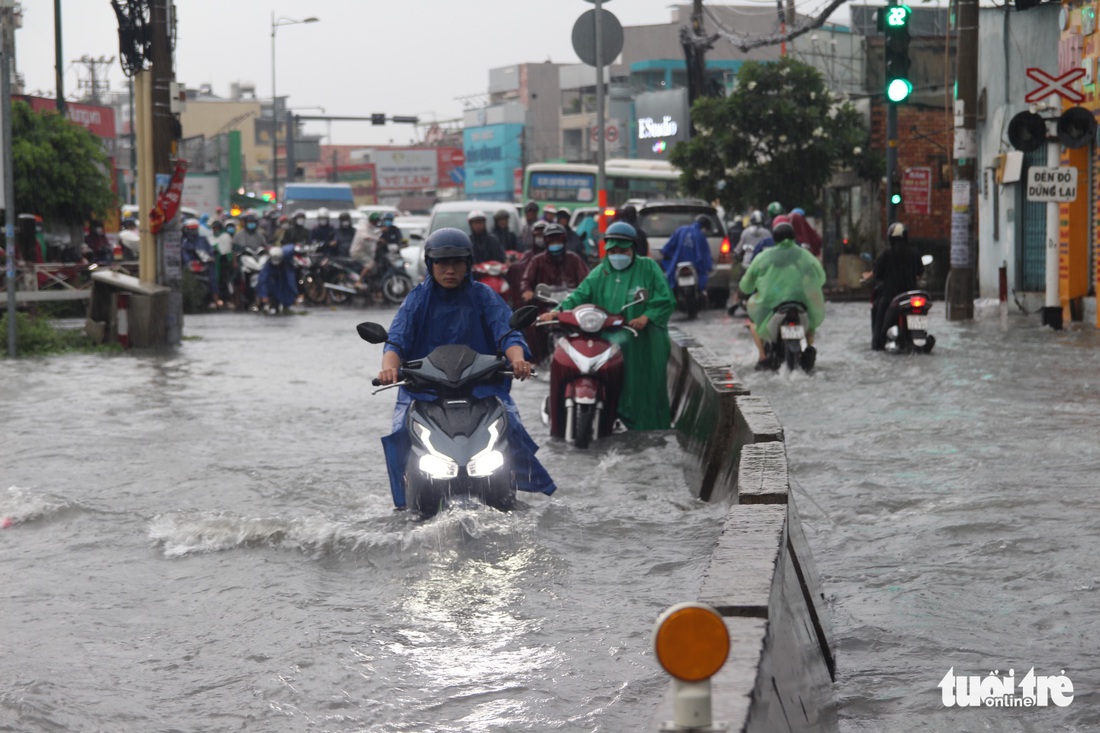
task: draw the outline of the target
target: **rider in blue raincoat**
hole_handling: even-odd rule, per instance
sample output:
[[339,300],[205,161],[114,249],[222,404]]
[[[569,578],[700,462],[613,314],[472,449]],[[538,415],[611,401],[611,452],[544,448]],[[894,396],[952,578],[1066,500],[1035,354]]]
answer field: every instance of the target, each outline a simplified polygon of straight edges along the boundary
[[293,260],[295,245],[272,246],[269,250],[269,257],[258,275],[256,294],[261,304],[289,306],[296,301],[298,294],[298,282]]
[[[493,290],[472,279],[473,248],[469,236],[460,230],[446,228],[435,231],[427,240],[424,248],[429,277],[409,293],[390,326],[379,379],[384,385],[398,382],[400,361],[424,358],[439,345],[464,344],[482,354],[495,354],[502,336],[504,353],[518,379],[525,379],[531,374],[530,353],[521,332],[508,333],[511,310]],[[535,456],[537,446],[522,425],[516,406],[509,394],[511,380],[506,378],[502,383],[477,385],[472,393],[477,397],[498,396],[509,414],[509,440],[518,490],[551,494],[557,487]],[[393,432],[382,439],[394,503],[399,508],[405,506],[405,470],[411,443],[404,421],[412,400],[435,400],[435,395],[410,392],[402,387],[399,391],[393,418]]]
[[676,265],[681,262],[690,262],[694,265],[697,275],[699,292],[706,292],[709,274],[713,268],[713,261],[707,236],[711,226],[710,219],[705,215],[699,215],[691,225],[685,225],[677,228],[662,248],[662,265],[671,288],[676,289]]

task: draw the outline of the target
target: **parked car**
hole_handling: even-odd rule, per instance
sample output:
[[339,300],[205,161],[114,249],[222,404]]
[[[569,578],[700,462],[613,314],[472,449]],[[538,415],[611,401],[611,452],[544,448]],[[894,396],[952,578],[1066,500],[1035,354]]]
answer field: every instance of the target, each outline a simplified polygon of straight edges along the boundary
[[686,199],[682,200],[652,200],[633,202],[638,212],[638,223],[648,237],[650,257],[661,262],[661,250],[676,229],[682,226],[692,224],[699,215],[705,215],[710,219],[711,229],[708,236],[714,267],[709,279],[707,288],[709,301],[713,307],[724,307],[729,298],[731,265],[730,243],[719,210],[703,201]]

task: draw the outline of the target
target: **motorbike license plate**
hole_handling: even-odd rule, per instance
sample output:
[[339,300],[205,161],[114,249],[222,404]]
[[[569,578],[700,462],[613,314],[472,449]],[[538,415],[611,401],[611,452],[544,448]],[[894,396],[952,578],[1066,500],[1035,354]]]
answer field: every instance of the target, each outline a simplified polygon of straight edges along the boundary
[[679,286],[693,286],[697,284],[695,278],[689,277],[678,277],[677,281]]
[[804,328],[800,325],[781,325],[780,330],[782,339],[787,340],[802,340],[805,336]]
[[928,317],[921,315],[907,315],[907,328],[911,331],[927,331],[928,323]]

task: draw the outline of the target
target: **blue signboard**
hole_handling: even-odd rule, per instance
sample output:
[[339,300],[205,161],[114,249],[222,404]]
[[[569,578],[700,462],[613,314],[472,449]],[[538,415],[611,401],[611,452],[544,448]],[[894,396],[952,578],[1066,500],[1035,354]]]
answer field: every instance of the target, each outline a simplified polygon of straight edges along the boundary
[[520,124],[498,124],[464,130],[465,178],[465,193],[468,199],[501,200],[512,200],[514,192],[514,169],[522,167],[523,153],[522,143],[524,126]]

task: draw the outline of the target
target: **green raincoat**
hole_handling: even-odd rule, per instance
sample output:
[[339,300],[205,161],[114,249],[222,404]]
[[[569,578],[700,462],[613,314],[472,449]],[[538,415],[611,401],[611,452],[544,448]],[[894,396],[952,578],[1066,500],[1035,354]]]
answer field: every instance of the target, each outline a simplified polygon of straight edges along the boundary
[[758,334],[763,332],[768,320],[778,305],[786,301],[799,301],[806,305],[810,330],[816,330],[824,318],[824,300],[822,288],[826,280],[826,275],[820,262],[808,251],[799,246],[790,238],[762,251],[753,259],[738,286],[743,293],[753,293],[747,304],[748,313]]
[[560,306],[560,310],[568,310],[582,304],[591,303],[612,313],[618,313],[622,306],[633,299],[639,288],[648,290],[648,301],[632,306],[622,314],[629,320],[645,315],[650,321],[635,339],[628,331],[617,331],[612,339],[622,347],[625,363],[624,384],[618,408],[619,416],[628,428],[634,430],[665,430],[670,428],[671,416],[667,388],[667,367],[670,351],[668,321],[675,308],[675,301],[662,268],[652,259],[636,256],[630,266],[622,271],[614,270],[606,258],[594,268],[580,285]]

